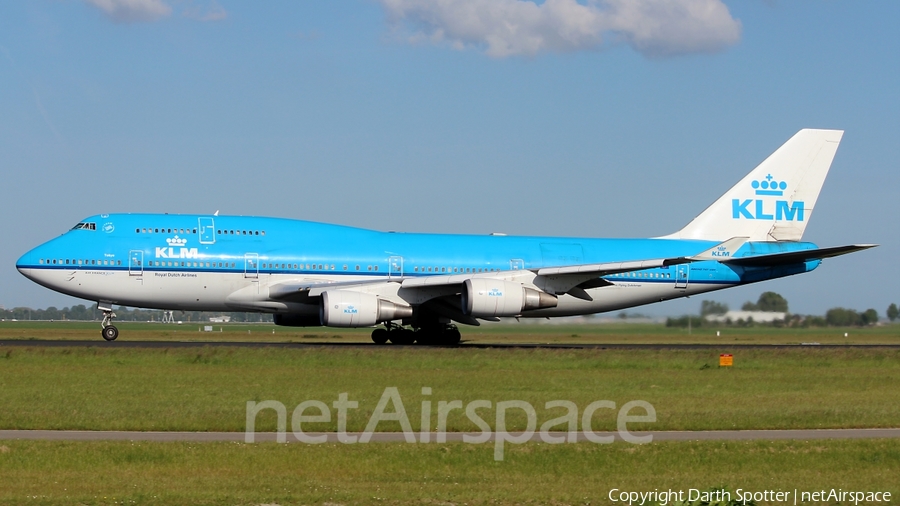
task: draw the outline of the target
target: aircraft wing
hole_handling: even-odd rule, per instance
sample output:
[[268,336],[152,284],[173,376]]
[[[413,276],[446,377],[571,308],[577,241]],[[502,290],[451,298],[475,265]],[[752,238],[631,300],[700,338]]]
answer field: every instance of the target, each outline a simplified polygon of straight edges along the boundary
[[792,264],[838,256],[875,247],[875,244],[859,244],[825,248],[819,248],[806,250],[733,258],[723,261],[729,264],[749,267],[762,266],[768,266]]
[[278,283],[269,287],[269,297],[274,300],[297,300],[320,296],[325,291],[335,289],[364,289],[380,284],[399,284],[399,288],[409,291],[429,290],[436,294],[443,292],[433,290],[463,284],[466,280],[480,278],[518,280],[525,278],[539,288],[549,293],[557,295],[568,294],[586,300],[592,300],[585,289],[611,285],[603,276],[707,260],[721,260],[731,256],[747,241],[747,237],[735,237],[697,254],[689,256],[602,263],[548,267],[530,270],[512,270],[477,273],[468,273],[366,280],[362,281],[333,282],[323,279],[305,279]]
[[337,282],[321,279],[305,279],[301,280],[280,282],[269,286],[269,297],[274,300],[285,300],[309,297],[315,297],[320,296],[322,292],[329,289],[346,288],[352,288],[364,286],[381,284],[389,282],[399,282],[400,278],[387,280],[383,279],[377,279],[360,281],[358,280],[353,281]]

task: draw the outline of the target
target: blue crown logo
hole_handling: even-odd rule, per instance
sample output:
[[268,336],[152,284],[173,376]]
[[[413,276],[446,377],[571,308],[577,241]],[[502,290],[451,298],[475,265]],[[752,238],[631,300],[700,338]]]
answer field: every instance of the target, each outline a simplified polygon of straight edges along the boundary
[[773,175],[769,174],[761,181],[752,181],[751,185],[755,190],[756,195],[771,196],[783,196],[784,191],[787,187],[787,183],[783,181],[779,182],[774,180]]
[[167,238],[166,241],[170,247],[176,247],[183,246],[187,243],[187,239],[183,238],[179,238],[176,234],[173,238]]

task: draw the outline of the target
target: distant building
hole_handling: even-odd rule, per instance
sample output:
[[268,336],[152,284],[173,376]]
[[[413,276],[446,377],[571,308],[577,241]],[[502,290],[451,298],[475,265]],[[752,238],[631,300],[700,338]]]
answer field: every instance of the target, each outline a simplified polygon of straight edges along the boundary
[[231,316],[218,316],[216,317],[210,317],[209,320],[212,323],[229,323],[231,320]]
[[724,314],[713,314],[705,316],[706,320],[711,322],[724,323],[728,320],[735,322],[739,320],[748,321],[751,319],[755,322],[762,323],[770,323],[777,320],[784,320],[786,313],[782,312],[745,311],[729,311]]

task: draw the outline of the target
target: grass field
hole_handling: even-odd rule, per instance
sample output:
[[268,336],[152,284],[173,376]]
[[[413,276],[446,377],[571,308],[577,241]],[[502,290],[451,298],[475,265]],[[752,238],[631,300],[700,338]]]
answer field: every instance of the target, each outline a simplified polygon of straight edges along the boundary
[[[422,401],[432,403],[432,430],[438,401],[525,400],[536,408],[539,424],[564,413],[543,408],[548,400],[570,400],[581,410],[594,400],[611,400],[618,406],[632,400],[648,400],[656,409],[657,423],[628,425],[631,430],[900,427],[900,350],[891,348],[777,348],[729,349],[730,341],[720,338],[722,346],[706,350],[662,349],[480,349],[393,347],[234,348],[214,347],[139,349],[105,347],[93,324],[5,322],[0,325],[0,339],[98,339],[95,347],[0,346],[0,429],[166,430],[243,431],[247,401],[278,400],[290,411],[303,400],[320,400],[329,405],[344,391],[360,405],[348,415],[348,431],[362,431],[385,388],[397,386],[414,430],[419,430]],[[728,487],[732,490],[800,489],[888,490],[900,497],[900,440],[819,440],[762,442],[659,442],[648,445],[540,444],[508,445],[504,461],[493,461],[493,444],[367,444],[345,445],[0,441],[0,504],[608,504],[609,489],[638,490]],[[483,339],[584,341],[655,342],[687,338],[665,327],[636,325],[588,326],[529,325],[520,334],[484,327]],[[124,339],[186,340],[180,334],[234,341],[271,337],[271,326],[228,326],[218,335],[148,324],[136,324]],[[343,342],[368,340],[368,332],[327,333],[322,329],[299,329],[317,335],[314,339],[293,329],[276,329],[276,340]],[[824,342],[823,334],[796,334],[784,329],[742,329],[747,343],[794,339]],[[894,327],[848,330],[851,339],[891,342]],[[593,430],[615,430],[615,412],[599,409],[592,421]],[[479,430],[459,409],[448,416],[449,431]],[[259,414],[256,430],[275,430],[275,415],[270,409]],[[718,368],[719,352],[734,352],[734,368]],[[511,410],[507,428],[524,428],[526,419]],[[304,425],[304,430],[336,430],[333,423]],[[399,431],[398,422],[383,422],[378,431]],[[483,418],[493,427],[492,409]],[[839,328],[817,331],[844,334]]]
[[900,491],[900,440],[866,441],[760,442],[698,442],[596,445],[590,443],[551,445],[530,444],[513,447],[504,462],[493,462],[490,445],[442,444],[295,445],[216,443],[94,443],[9,441],[0,446],[0,504],[226,504],[230,505],[371,504],[609,504],[610,489],[645,491],[726,486],[733,491],[844,489],[893,492],[894,503]]
[[[704,327],[691,329],[668,328],[661,324],[625,323],[586,324],[582,323],[546,323],[524,320],[520,322],[486,323],[479,327],[460,326],[464,342],[481,343],[527,343],[582,344],[597,343],[620,344],[684,343],[713,344],[796,344],[807,343],[834,344],[900,344],[900,325],[868,327],[836,328]],[[371,343],[371,329],[347,329],[316,327],[304,328],[279,327],[271,324],[223,324],[193,323],[173,324],[117,322],[121,341],[138,340],[215,341],[298,342],[313,343],[356,342]],[[7,322],[0,322],[0,339],[56,339],[101,340],[99,322]],[[202,332],[203,326],[213,326],[213,332]]]
[[[829,349],[809,347],[786,349],[753,349],[737,351],[733,368],[718,368],[718,351],[698,350],[611,350],[445,349],[377,347],[355,348],[253,349],[235,348],[109,349],[100,344],[89,348],[0,347],[0,400],[6,408],[0,411],[0,429],[180,430],[243,431],[247,401],[277,400],[289,410],[305,400],[320,400],[330,406],[343,391],[360,406],[348,414],[348,430],[362,431],[386,387],[397,387],[414,428],[418,430],[422,401],[431,401],[433,421],[438,401],[527,401],[536,407],[540,422],[561,415],[560,409],[546,411],[545,402],[569,399],[582,409],[595,400],[611,400],[619,406],[631,400],[645,400],[656,408],[658,421],[644,428],[662,430],[891,427],[900,424],[900,349]],[[449,431],[478,430],[460,409],[448,416]],[[594,428],[615,429],[615,418],[611,410],[601,410],[595,415]],[[257,429],[275,430],[274,411],[260,413]],[[524,415],[512,410],[507,427],[524,427]],[[310,430],[335,430],[334,417],[331,424],[311,425]],[[380,424],[379,431],[398,431],[398,422]],[[431,396],[422,395],[423,386],[432,388]]]

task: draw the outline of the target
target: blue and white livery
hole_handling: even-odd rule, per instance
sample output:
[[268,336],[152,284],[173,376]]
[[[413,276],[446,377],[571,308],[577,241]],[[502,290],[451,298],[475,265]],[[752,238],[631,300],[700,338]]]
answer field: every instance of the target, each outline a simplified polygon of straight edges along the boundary
[[664,237],[637,239],[447,235],[382,232],[335,225],[275,218],[209,215],[105,214],[87,218],[63,235],[33,249],[20,258],[16,268],[29,279],[58,292],[97,302],[104,313],[103,338],[115,340],[113,305],[173,310],[272,312],[276,324],[294,326],[368,327],[383,324],[371,334],[376,343],[458,343],[461,337],[455,323],[473,325],[503,317],[554,317],[606,312],[811,271],[825,258],[873,247],[867,244],[820,248],[801,239],[842,136],[841,130],[802,130],[679,232]]

